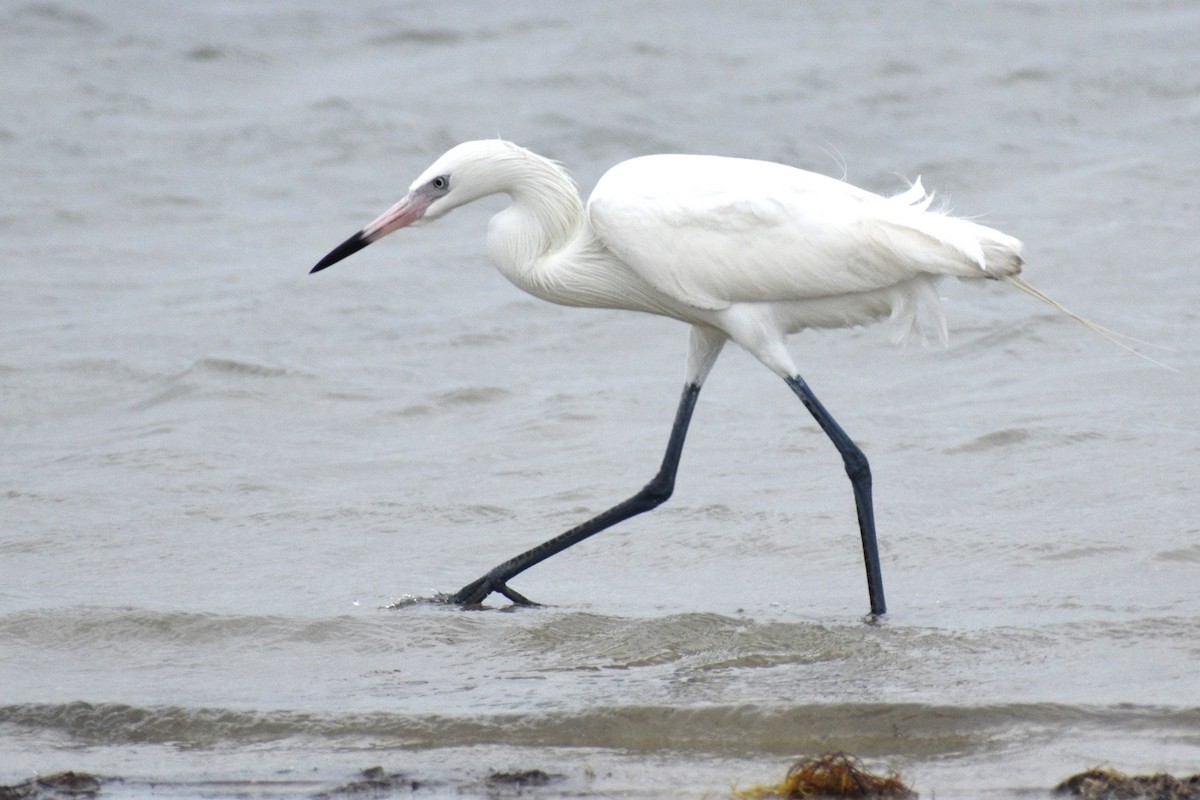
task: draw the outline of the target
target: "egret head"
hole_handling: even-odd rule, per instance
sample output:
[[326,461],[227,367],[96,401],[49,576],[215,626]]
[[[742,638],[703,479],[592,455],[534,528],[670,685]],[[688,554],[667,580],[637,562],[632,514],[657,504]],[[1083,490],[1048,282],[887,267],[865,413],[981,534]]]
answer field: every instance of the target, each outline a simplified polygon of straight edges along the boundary
[[500,139],[464,142],[449,150],[414,181],[405,197],[320,260],[309,272],[317,272],[345,258],[395,230],[435,219],[455,208],[485,196],[511,190],[516,171],[529,154],[522,148]]

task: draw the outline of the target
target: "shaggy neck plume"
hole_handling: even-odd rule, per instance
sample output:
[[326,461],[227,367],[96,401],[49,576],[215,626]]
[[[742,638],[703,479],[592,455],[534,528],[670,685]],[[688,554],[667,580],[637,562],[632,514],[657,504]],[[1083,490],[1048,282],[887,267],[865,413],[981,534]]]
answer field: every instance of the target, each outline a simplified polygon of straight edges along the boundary
[[540,260],[565,249],[579,233],[583,222],[583,208],[576,186],[569,176],[553,162],[514,146],[502,163],[505,174],[504,189],[512,199],[512,204],[493,218],[489,226],[488,243],[489,254],[504,274],[519,285],[524,282],[520,279]]

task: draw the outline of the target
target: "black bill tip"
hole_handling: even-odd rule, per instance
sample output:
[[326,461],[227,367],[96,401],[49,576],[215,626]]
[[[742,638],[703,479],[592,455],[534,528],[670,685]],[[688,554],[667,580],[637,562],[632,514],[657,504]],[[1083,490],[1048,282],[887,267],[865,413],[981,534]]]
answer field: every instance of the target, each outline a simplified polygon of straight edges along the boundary
[[311,269],[309,274],[315,273],[353,254],[366,247],[372,240],[368,238],[360,231],[349,238],[326,255]]

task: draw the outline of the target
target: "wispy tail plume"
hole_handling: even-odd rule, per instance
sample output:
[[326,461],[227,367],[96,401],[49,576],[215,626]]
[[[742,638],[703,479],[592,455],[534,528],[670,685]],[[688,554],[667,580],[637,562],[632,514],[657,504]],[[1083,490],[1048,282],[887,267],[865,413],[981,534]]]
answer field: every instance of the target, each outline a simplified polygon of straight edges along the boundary
[[1002,279],[1027,294],[1065,314],[1116,345],[1158,366],[1178,373],[1178,370],[1147,355],[1131,345],[1130,342],[1149,347],[1155,347],[1165,350],[1171,349],[1145,341],[1109,329],[1069,309],[1017,275],[1004,275]]

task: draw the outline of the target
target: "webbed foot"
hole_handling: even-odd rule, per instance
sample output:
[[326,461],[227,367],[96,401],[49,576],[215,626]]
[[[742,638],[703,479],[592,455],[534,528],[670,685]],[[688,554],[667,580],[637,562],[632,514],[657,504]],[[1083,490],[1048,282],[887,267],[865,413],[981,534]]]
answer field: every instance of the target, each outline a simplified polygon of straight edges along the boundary
[[534,606],[539,605],[507,586],[503,581],[495,579],[490,574],[482,577],[465,586],[457,592],[444,598],[444,602],[464,606],[478,606],[493,592],[501,594],[517,605],[528,606]]

